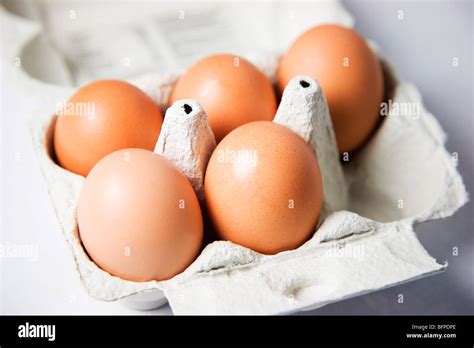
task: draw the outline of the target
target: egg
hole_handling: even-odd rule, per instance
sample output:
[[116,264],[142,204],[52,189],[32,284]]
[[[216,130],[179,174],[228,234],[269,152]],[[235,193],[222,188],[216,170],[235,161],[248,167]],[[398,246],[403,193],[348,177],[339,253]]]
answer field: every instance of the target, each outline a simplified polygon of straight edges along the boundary
[[57,161],[63,168],[80,175],[86,176],[95,164],[106,155],[120,149],[133,147],[153,150],[159,135],[163,119],[160,109],[146,94],[136,87],[126,82],[111,80],[101,80],[89,84],[79,89],[63,106],[59,112],[54,130],[54,148]]
[[212,155],[206,171],[204,188],[206,205],[210,219],[219,238],[231,241],[264,254],[272,254],[296,248],[309,239],[315,230],[322,204],[322,180],[317,158],[309,144],[287,127],[267,121],[256,121],[239,127],[225,137],[216,148]]
[[208,117],[211,127],[218,142],[234,129],[248,122],[263,120],[271,121],[275,115],[277,104],[273,87],[269,79],[252,64],[243,58],[226,54],[220,54],[203,58],[191,67],[178,81],[170,97],[172,103],[180,99],[194,99],[202,105]]
[[382,70],[379,60],[364,40],[353,30],[336,25],[319,25],[305,32],[297,39],[282,58],[278,68],[276,78],[279,90],[282,92],[289,81],[296,75],[308,75],[316,79],[322,87],[327,99],[336,136],[339,152],[352,152],[361,146],[373,131],[377,123],[384,90]]
[[113,275],[127,280],[138,281],[161,280],[168,279],[181,272],[194,260],[200,251],[203,235],[203,221],[198,200],[189,181],[166,159],[150,151],[141,149],[123,149],[108,155],[99,161],[90,172],[84,183],[78,202],[77,215],[80,238],[89,256],[99,267]]

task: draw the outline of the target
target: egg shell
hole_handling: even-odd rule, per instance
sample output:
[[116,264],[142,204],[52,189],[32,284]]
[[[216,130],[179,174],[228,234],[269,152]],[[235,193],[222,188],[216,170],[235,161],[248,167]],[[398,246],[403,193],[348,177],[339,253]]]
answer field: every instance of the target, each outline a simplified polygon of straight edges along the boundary
[[170,104],[179,99],[194,99],[201,104],[208,117],[212,129],[218,142],[222,140],[224,136],[236,128],[246,123],[261,120],[272,120],[275,114],[277,106],[276,98],[273,87],[269,79],[251,63],[243,58],[227,54],[220,54],[203,58],[192,66],[178,81],[171,95]]
[[212,155],[206,172],[204,188],[207,209],[217,233],[221,239],[228,240],[264,254],[273,254],[298,247],[312,235],[316,226],[322,203],[322,181],[317,159],[310,145],[297,134],[284,126],[266,121],[258,121],[243,125],[232,132],[221,141]]
[[54,132],[54,148],[57,161],[62,167],[79,175],[86,176],[95,164],[106,155],[120,149],[129,148],[141,148],[149,150],[153,150],[160,132],[163,119],[160,109],[146,94],[136,87],[126,82],[111,80],[101,80],[89,84],[79,89],[67,102],[59,112]]
[[355,31],[338,25],[320,25],[310,29],[298,37],[282,58],[276,76],[278,86],[281,93],[292,78],[297,75],[307,75],[315,79],[321,85],[328,102],[340,153],[351,152],[359,148],[371,134],[379,119],[380,106],[383,98],[384,88],[382,69],[378,59],[363,38],[358,35]]
[[193,261],[200,251],[203,235],[203,223],[198,200],[189,181],[166,159],[150,151],[141,149],[123,149],[108,155],[98,162],[86,179],[80,194],[77,211],[80,237],[90,257],[97,265],[111,274],[128,280],[139,281],[160,280],[167,279],[181,272]]

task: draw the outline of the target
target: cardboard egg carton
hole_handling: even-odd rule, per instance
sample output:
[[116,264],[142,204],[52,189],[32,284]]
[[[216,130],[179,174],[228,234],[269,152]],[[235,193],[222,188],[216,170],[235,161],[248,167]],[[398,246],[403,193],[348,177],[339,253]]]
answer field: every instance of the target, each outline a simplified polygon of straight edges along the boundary
[[[216,241],[206,246],[199,256],[184,272],[167,281],[131,282],[112,276],[95,265],[83,249],[77,228],[76,205],[84,178],[63,169],[55,163],[52,142],[55,120],[53,103],[32,111],[31,128],[33,143],[64,236],[69,246],[83,287],[92,296],[103,301],[119,301],[138,309],[151,309],[168,302],[175,314],[278,314],[313,309],[327,304],[417,279],[443,271],[448,266],[433,259],[419,242],[413,230],[414,224],[450,216],[467,201],[467,193],[452,157],[445,148],[445,134],[436,120],[424,107],[418,90],[411,84],[397,80],[388,64],[384,62],[384,75],[391,114],[386,116],[363,148],[343,163],[339,160],[332,125],[324,95],[316,81],[305,76],[294,78],[287,87],[273,121],[287,126],[309,142],[317,154],[323,179],[324,202],[318,229],[311,239],[299,248],[274,255],[263,255],[227,241]],[[210,135],[204,111],[193,101],[179,101],[167,113],[155,151],[170,159],[190,180],[198,195],[202,199],[202,181],[204,168],[215,143]],[[52,101],[66,100],[75,89],[56,86],[33,79],[20,69],[12,70],[25,95],[47,95]],[[164,110],[176,75],[147,75],[131,82],[143,90]],[[271,77],[274,73],[278,56],[255,55],[254,63]],[[22,51],[22,44],[38,32],[38,28],[23,23],[19,34],[26,40],[8,44],[13,53]],[[192,112],[183,114],[184,103],[191,104]]]

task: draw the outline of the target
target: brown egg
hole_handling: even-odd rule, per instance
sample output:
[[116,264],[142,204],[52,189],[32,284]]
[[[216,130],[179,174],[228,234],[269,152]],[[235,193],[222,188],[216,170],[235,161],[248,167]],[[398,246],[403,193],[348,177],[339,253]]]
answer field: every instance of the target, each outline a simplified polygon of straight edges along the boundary
[[103,80],[91,83],[81,88],[72,96],[61,110],[56,123],[54,133],[54,149],[59,164],[64,168],[77,174],[86,176],[95,164],[106,155],[120,149],[129,148],[140,148],[153,150],[160,132],[163,120],[162,115],[158,107],[146,94],[136,87],[126,82],[111,80]]
[[108,155],[98,162],[86,179],[79,198],[77,213],[80,236],[84,246],[92,260],[100,267],[111,274],[129,280],[138,281],[161,280],[168,279],[181,272],[194,260],[200,251],[203,235],[203,222],[198,200],[189,181],[167,160],[151,151],[140,149],[123,149]]
[[277,73],[277,81],[279,89],[282,92],[289,81],[296,75],[308,75],[316,79],[321,86],[327,98],[340,153],[354,151],[369,137],[377,122],[383,95],[383,79],[381,66],[376,56],[362,37],[352,30],[336,25],[321,25],[313,28],[301,35],[293,44],[281,60]]
[[205,176],[205,197],[207,209],[217,234],[221,239],[228,240],[265,254],[274,254],[282,251],[296,248],[303,243],[314,233],[322,204],[322,181],[318,161],[311,147],[300,136],[284,126],[266,121],[258,121],[241,126],[225,137],[218,146],[211,157]]
[[207,57],[199,61],[188,70],[178,81],[171,95],[171,103],[180,99],[193,99],[198,101],[203,107],[208,117],[209,122],[218,142],[227,134],[239,126],[249,122],[261,120],[272,120],[276,111],[276,99],[272,85],[269,79],[252,64],[243,58],[225,54],[220,54]]

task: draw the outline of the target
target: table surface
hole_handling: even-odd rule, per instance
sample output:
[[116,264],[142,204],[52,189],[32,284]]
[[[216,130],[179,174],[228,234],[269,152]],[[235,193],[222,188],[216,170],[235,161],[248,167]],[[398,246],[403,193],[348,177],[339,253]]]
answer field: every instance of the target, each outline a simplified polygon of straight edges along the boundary
[[[61,235],[31,143],[27,119],[21,114],[22,106],[16,103],[15,94],[4,85],[2,76],[1,154],[2,152],[1,239],[5,245],[28,245],[36,247],[33,259],[0,258],[0,314],[172,314],[169,306],[146,312],[134,311],[116,303],[105,303],[90,298],[81,287],[68,248]],[[393,63],[401,77],[416,84],[422,92],[425,105],[437,118],[448,135],[447,149],[459,155],[459,168],[469,192],[474,192],[474,150],[473,65],[473,4],[468,1],[418,1],[412,2],[380,1],[345,1],[346,8],[355,16],[357,30],[366,37],[377,42],[385,56]],[[474,314],[474,272],[473,205],[469,202],[452,217],[419,225],[415,228],[420,240],[431,255],[441,262],[447,261],[450,265],[444,273],[366,295],[332,304],[306,314]],[[404,303],[399,303],[399,294],[403,295]],[[458,66],[453,66],[453,58],[457,58]],[[457,248],[458,254],[453,256],[453,248]]]

